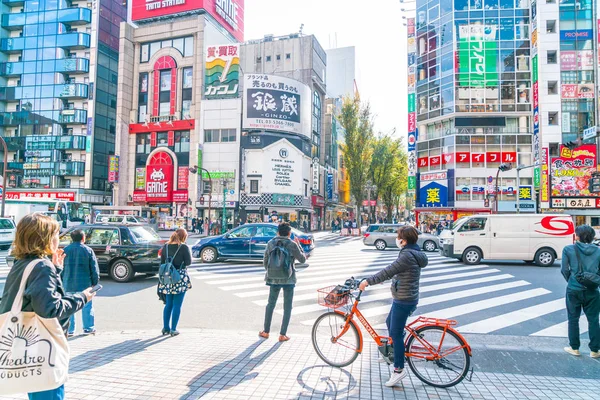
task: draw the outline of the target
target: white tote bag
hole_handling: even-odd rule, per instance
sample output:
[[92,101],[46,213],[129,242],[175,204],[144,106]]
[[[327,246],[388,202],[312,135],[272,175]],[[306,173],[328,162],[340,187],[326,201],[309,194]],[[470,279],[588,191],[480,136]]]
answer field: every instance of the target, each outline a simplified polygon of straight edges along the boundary
[[68,376],[69,362],[69,346],[61,326],[57,318],[43,318],[32,312],[22,312],[23,295],[28,277],[35,266],[41,261],[49,263],[48,260],[37,259],[28,264],[23,273],[19,290],[14,300],[11,311],[0,315],[0,395],[7,395],[19,393],[29,393],[49,390],[57,388],[66,382]]

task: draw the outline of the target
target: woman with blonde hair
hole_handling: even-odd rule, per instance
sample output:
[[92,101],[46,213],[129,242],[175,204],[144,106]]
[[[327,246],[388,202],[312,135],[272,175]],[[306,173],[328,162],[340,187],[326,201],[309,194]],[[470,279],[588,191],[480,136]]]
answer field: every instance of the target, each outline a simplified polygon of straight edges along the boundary
[[188,236],[186,229],[179,228],[173,233],[168,241],[163,247],[161,251],[161,264],[167,263],[169,259],[172,264],[178,271],[181,279],[177,282],[170,284],[163,284],[159,282],[158,289],[158,294],[165,300],[165,305],[163,313],[163,325],[162,334],[165,335],[177,336],[179,333],[176,328],[180,317],[181,309],[186,291],[192,288],[191,282],[187,272],[187,267],[191,265],[192,259],[191,250],[185,243]]
[[[70,318],[96,295],[88,288],[81,292],[66,294],[60,276],[65,256],[63,250],[59,248],[59,237],[60,227],[58,223],[50,217],[39,213],[33,213],[26,216],[18,223],[13,244],[12,254],[15,258],[15,262],[7,277],[0,305],[0,315],[10,311],[19,289],[25,269],[32,261],[40,260],[33,268],[26,281],[21,311],[26,312],[33,312],[43,318],[58,318],[66,337]],[[29,393],[29,399],[38,400],[64,400],[64,384],[57,388],[41,392]]]

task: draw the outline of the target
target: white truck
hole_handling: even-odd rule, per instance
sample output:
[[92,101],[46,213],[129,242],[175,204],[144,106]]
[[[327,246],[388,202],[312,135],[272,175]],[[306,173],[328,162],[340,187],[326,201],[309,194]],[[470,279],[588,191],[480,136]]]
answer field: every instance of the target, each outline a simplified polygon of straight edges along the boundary
[[520,260],[546,267],[553,265],[554,261],[562,256],[562,252],[565,246],[573,244],[575,240],[575,226],[571,215],[559,214],[494,214],[490,215],[476,215],[464,217],[456,221],[451,228],[443,231],[440,235],[440,252],[443,256],[457,258],[469,265],[479,264],[482,259],[489,260]]
[[41,212],[50,216],[59,222],[62,230],[84,223],[85,219],[85,211],[83,205],[78,202],[55,200],[41,200],[35,201],[7,200],[5,204],[5,216],[13,218],[16,225],[26,215],[36,212]]

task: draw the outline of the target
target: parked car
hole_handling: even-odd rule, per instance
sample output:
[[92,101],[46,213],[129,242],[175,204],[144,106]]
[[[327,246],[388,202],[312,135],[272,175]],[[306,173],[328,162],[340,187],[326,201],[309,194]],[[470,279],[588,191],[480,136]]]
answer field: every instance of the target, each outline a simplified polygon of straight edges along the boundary
[[[192,254],[194,258],[199,258],[205,263],[217,262],[218,260],[233,259],[262,259],[268,242],[277,235],[277,224],[271,223],[249,223],[233,229],[222,235],[214,236],[201,239],[192,247]],[[292,227],[292,239],[298,238],[303,251],[308,255],[312,252],[315,246],[314,237],[310,234],[306,234]]]
[[16,227],[14,221],[10,218],[0,218],[0,249],[4,250],[9,249],[11,245],[15,238]]
[[[70,232],[76,229],[82,229],[86,236],[85,244],[92,248],[97,258],[101,274],[107,274],[117,282],[127,282],[132,280],[137,272],[149,275],[157,275],[160,264],[160,250],[164,242],[152,228],[143,225],[101,224],[84,224],[79,226],[71,228],[60,236],[60,248],[64,248],[71,243]],[[6,262],[12,266],[15,258],[9,255]]]
[[99,224],[103,224],[107,223],[112,224],[136,224],[145,223],[140,218],[132,215],[110,214],[98,214],[95,219],[95,223]]
[[[363,243],[368,246],[374,246],[378,250],[384,250],[388,247],[393,248],[397,248],[396,244],[397,232],[399,228],[406,224],[372,224],[367,229],[363,235]],[[419,234],[419,238],[417,244],[425,251],[432,252],[439,248],[439,238],[434,235],[422,232],[418,230]]]
[[561,257],[565,246],[573,244],[575,240],[575,225],[571,216],[563,214],[496,214],[492,215],[476,215],[462,218],[455,222],[451,229],[444,230],[440,236],[442,245],[440,251],[441,255],[462,260],[465,264],[472,265],[478,264],[483,260],[519,260],[545,267],[552,266],[557,258]]

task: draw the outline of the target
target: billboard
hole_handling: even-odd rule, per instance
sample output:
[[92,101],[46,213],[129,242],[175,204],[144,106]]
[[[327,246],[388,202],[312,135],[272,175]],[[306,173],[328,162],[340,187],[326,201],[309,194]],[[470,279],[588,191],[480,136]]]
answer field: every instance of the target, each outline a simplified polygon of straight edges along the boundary
[[148,202],[157,202],[170,203],[172,199],[173,187],[173,162],[169,154],[165,152],[157,152],[149,159],[146,168],[146,198]]
[[213,19],[231,34],[236,39],[240,42],[244,42],[244,0],[132,0],[131,15],[131,20],[135,22],[173,15],[188,12],[202,10],[211,15]]
[[108,182],[113,183],[115,183],[119,182],[119,156],[115,155],[111,155],[110,157],[109,155],[109,163]]
[[239,57],[240,44],[234,44],[232,45],[219,45],[207,47],[205,67],[205,96],[207,99],[228,98],[237,97],[238,95],[240,62]]
[[459,86],[479,87],[498,86],[498,57],[497,34],[497,26],[489,25],[470,24],[459,26],[458,59],[458,72],[465,75],[459,75]]
[[311,91],[308,86],[298,81],[280,76],[260,74],[246,74],[245,79],[244,90],[243,129],[254,130],[271,130],[299,134],[311,137]]
[[441,180],[439,181],[421,182],[419,193],[418,203],[420,207],[444,207],[448,206],[448,180]]
[[[559,204],[562,202],[557,199],[564,198],[574,198],[599,197],[598,193],[590,193],[588,186],[588,182],[593,172],[596,172],[597,164],[596,145],[583,145],[573,150],[561,146],[560,156],[552,158],[550,171],[551,175],[551,188],[552,204]],[[570,208],[569,202],[565,201],[566,207]]]

